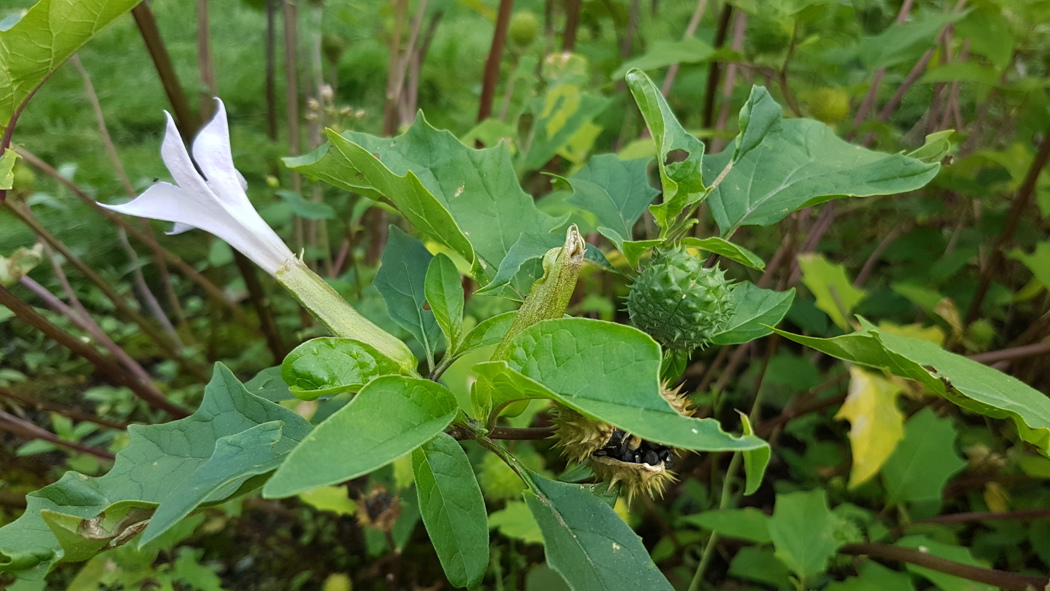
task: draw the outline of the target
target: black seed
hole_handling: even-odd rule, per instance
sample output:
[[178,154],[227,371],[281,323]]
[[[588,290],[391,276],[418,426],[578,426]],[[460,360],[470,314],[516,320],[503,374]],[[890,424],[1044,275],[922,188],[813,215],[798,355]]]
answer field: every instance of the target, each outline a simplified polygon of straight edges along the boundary
[[664,461],[668,461],[670,459],[671,453],[670,449],[666,448],[664,448],[660,453],[660,459]]
[[673,456],[669,456],[663,460],[664,465],[666,469],[671,469],[674,464],[674,460]]
[[625,433],[620,429],[616,429],[612,434],[607,445],[609,447],[615,447],[619,446],[624,437]]
[[628,463],[632,463],[636,461],[636,454],[630,451],[626,451],[622,456],[622,461]]
[[648,464],[652,466],[656,466],[660,461],[659,455],[655,451],[651,450],[644,453],[644,463]]
[[606,449],[601,449],[594,452],[593,455],[597,457],[603,457],[608,456],[608,451],[604,450]]

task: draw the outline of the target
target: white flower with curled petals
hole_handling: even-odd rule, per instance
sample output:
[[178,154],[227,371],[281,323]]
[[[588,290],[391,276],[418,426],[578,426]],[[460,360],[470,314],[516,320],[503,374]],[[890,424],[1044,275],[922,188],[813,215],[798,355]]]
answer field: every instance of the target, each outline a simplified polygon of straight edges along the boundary
[[272,275],[294,255],[283,241],[262,219],[252,205],[245,192],[247,186],[242,175],[235,169],[232,159],[226,113],[222,100],[216,99],[218,109],[214,117],[199,133],[192,145],[192,161],[171,116],[167,112],[167,127],[161,150],[162,158],[176,183],[157,182],[130,202],[120,205],[100,205],[125,214],[175,223],[170,235],[193,229],[202,229],[222,239]]

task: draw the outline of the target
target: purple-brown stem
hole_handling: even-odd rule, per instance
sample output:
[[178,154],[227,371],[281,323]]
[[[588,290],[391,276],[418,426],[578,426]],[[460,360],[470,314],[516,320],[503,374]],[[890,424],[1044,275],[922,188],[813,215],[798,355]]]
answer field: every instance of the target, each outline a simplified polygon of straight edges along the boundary
[[127,387],[151,406],[164,411],[177,418],[188,416],[189,412],[168,400],[149,383],[145,383],[129,375],[126,370],[94,349],[50,322],[35,310],[4,287],[0,285],[0,305],[6,306],[21,320],[74,353],[83,357],[100,371],[108,375],[117,383]]
[[128,427],[129,423],[115,421],[103,418],[98,416],[27,396],[4,387],[0,386],[0,396],[14,400],[18,402],[44,411],[53,412],[69,418],[75,421],[87,421],[108,428],[120,430],[124,430]]
[[61,439],[49,431],[4,411],[0,411],[0,429],[34,440],[43,440],[76,451],[89,454],[104,460],[114,460],[116,456],[105,450]]
[[500,4],[492,40],[484,69],[477,121],[481,122],[491,116],[502,56],[506,42],[507,32],[513,8],[513,0],[500,0]]
[[839,553],[885,559],[908,563],[969,580],[987,584],[1009,591],[1026,591],[1045,588],[1050,582],[1046,576],[1035,577],[969,565],[935,556],[921,549],[914,549],[891,545],[871,543],[856,543],[846,545],[839,549]]

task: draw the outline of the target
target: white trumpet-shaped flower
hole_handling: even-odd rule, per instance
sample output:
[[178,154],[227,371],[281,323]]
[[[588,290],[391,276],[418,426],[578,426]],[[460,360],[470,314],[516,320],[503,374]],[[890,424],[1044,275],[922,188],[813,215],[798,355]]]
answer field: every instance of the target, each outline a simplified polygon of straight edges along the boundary
[[217,114],[201,131],[193,142],[191,160],[171,116],[167,114],[167,127],[161,150],[162,157],[176,183],[157,182],[130,202],[120,205],[100,205],[121,213],[175,223],[171,235],[195,228],[204,230],[222,239],[269,273],[337,336],[356,339],[370,345],[400,365],[404,373],[414,375],[417,361],[405,344],[364,317],[345,301],[320,277],[292,253],[286,245],[258,214],[247,197],[245,179],[233,166],[226,113],[222,101],[217,99]]
[[222,239],[272,275],[294,256],[288,247],[260,216],[250,202],[245,192],[247,186],[243,177],[235,168],[232,160],[226,112],[222,100],[216,99],[217,111],[214,117],[200,132],[192,144],[192,161],[171,116],[167,112],[167,126],[161,149],[161,155],[176,184],[157,182],[130,202],[120,205],[102,205],[112,210],[129,215],[172,222],[176,225],[169,234],[177,234],[192,229],[202,229]]

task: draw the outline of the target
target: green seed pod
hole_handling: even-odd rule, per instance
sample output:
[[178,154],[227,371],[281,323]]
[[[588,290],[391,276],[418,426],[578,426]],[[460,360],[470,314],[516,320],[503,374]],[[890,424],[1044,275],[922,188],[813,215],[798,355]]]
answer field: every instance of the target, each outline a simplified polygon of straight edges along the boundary
[[509,25],[509,38],[517,46],[525,47],[531,44],[536,38],[540,24],[536,14],[526,11],[516,13],[512,15]]
[[713,336],[725,328],[735,309],[735,303],[731,298],[732,284],[724,278],[724,271],[716,267],[704,268],[703,261],[679,247],[656,254],[649,265],[632,284],[627,299],[627,308],[631,319],[635,326],[646,332],[668,349],[687,351],[704,347]]

